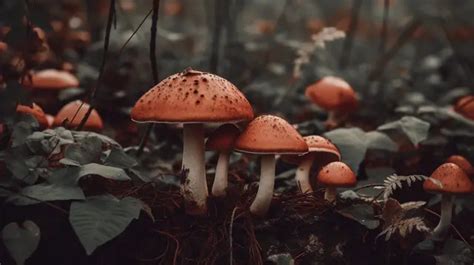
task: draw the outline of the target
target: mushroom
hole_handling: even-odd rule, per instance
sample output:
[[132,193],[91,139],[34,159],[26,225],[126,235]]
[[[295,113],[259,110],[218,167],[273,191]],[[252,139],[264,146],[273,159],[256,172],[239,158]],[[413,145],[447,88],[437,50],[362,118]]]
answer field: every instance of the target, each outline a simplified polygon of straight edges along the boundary
[[31,115],[38,121],[40,128],[45,129],[43,128],[48,128],[48,122],[44,112],[42,108],[36,104],[34,103],[33,102],[32,107],[25,105],[17,105],[16,112],[18,113]]
[[297,183],[299,190],[303,193],[309,193],[313,192],[310,182],[309,176],[312,165],[316,161],[318,165],[318,171],[319,173],[319,168],[331,162],[338,161],[340,160],[340,154],[336,146],[327,139],[321,136],[313,135],[303,137],[309,148],[309,153],[302,156],[290,155],[286,155],[282,156],[282,160],[289,163],[298,165],[296,172],[295,179]]
[[45,114],[47,122],[48,122],[48,128],[52,128],[53,126],[55,117],[54,116],[49,114]]
[[246,153],[257,154],[261,155],[260,176],[259,186],[256,197],[250,207],[250,211],[257,216],[264,216],[268,210],[270,206],[273,194],[275,174],[275,154],[303,154],[308,151],[308,147],[303,138],[288,122],[281,118],[271,115],[262,115],[251,121],[245,130],[240,134],[235,143],[235,150]]
[[207,211],[207,199],[208,193],[205,172],[204,149],[204,135],[203,124],[208,123],[229,123],[249,120],[253,118],[253,111],[251,105],[240,91],[230,82],[218,76],[208,73],[197,71],[189,68],[184,71],[173,75],[165,79],[147,92],[137,101],[131,112],[132,120],[145,123],[183,123],[183,150],[182,169],[186,172],[187,178],[182,188],[186,203],[186,211],[190,214],[201,214]]
[[457,165],[465,171],[467,175],[473,175],[474,173],[474,169],[471,163],[464,157],[460,155],[452,155],[445,161],[448,163],[453,163]]
[[210,150],[219,151],[219,156],[216,168],[215,176],[211,192],[212,192],[212,195],[218,197],[226,195],[226,191],[228,184],[228,168],[230,152],[231,152],[234,146],[234,142],[240,133],[240,131],[238,127],[232,124],[224,124],[214,131],[208,138],[206,144],[206,149]]
[[327,76],[306,88],[305,95],[314,103],[320,107],[328,111],[328,118],[325,123],[328,128],[333,128],[338,126],[342,121],[346,115],[357,108],[357,100],[355,92],[347,82],[339,78],[331,76]]
[[[462,168],[453,163],[445,163],[440,166],[431,174],[430,179],[425,180],[423,184],[424,191],[442,194],[441,205],[441,217],[439,222],[432,234],[434,240],[440,240],[445,237],[451,222],[452,216],[453,199],[455,195],[469,193],[473,191],[473,184]],[[436,180],[442,184],[440,185],[431,179]]]
[[61,71],[53,69],[48,69],[35,72],[31,73],[31,78],[26,78],[22,80],[22,84],[31,91],[32,97],[35,98],[35,101],[45,108],[48,113],[56,113],[61,106],[57,99],[58,95],[61,91],[65,89],[79,86],[79,82],[77,78],[69,72],[65,71]]
[[454,107],[454,110],[465,117],[469,119],[474,120],[474,95],[468,95],[459,99],[456,103]]
[[332,203],[336,199],[337,191],[336,189],[339,187],[351,187],[355,186],[356,182],[356,177],[354,173],[349,166],[342,162],[336,161],[338,162],[332,162],[325,166],[321,168],[317,176],[318,182],[326,187],[324,198]]
[[[53,126],[57,127],[59,126],[63,126],[64,121],[67,120],[67,127],[72,128],[77,127],[81,122],[88,110],[90,105],[79,100],[77,100],[69,103],[62,107],[60,111],[57,114],[53,122]],[[97,131],[101,131],[103,128],[103,123],[101,118],[97,111],[94,109],[91,113],[88,119],[84,125],[85,130]]]

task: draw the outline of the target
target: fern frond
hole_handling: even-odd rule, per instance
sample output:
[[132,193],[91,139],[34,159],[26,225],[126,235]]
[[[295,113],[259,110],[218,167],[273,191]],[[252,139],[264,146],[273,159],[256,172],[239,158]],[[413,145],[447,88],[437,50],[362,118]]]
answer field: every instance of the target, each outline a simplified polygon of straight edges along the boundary
[[388,241],[397,231],[399,235],[404,238],[410,234],[415,231],[425,233],[430,231],[430,229],[421,217],[412,217],[414,218],[403,219],[389,226],[380,233],[377,238],[381,236],[385,235],[385,241]]
[[406,176],[390,175],[384,180],[384,184],[385,190],[384,188],[383,196],[384,200],[386,200],[392,195],[395,190],[400,189],[403,187],[403,183],[406,182],[409,187],[415,182],[419,181],[423,181],[431,178],[421,175],[412,175]]

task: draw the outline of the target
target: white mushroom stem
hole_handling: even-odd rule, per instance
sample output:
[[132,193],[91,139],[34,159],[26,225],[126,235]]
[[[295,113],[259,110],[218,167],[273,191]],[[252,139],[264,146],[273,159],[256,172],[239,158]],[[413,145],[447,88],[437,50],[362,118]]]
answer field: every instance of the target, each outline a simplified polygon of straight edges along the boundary
[[207,210],[207,200],[208,192],[206,180],[204,149],[204,132],[202,124],[184,124],[183,129],[183,150],[182,169],[187,171],[186,179],[182,188],[183,190],[183,194],[186,200],[186,211],[190,214],[204,214]]
[[331,202],[335,201],[337,194],[337,192],[336,187],[333,187],[330,186],[326,187],[324,198],[328,201]]
[[313,190],[310,183],[309,176],[310,170],[313,163],[313,159],[310,155],[302,160],[297,169],[295,177],[297,185],[299,189],[302,193],[309,193],[313,192]]
[[220,152],[216,168],[215,176],[212,188],[212,195],[217,197],[221,197],[226,195],[226,190],[228,186],[228,168],[230,152]]
[[261,171],[259,185],[256,197],[250,207],[250,211],[255,215],[260,216],[264,216],[267,212],[270,206],[272,200],[274,187],[275,171],[275,167],[276,161],[274,155],[263,155],[261,158]]
[[443,239],[446,235],[449,229],[451,222],[452,216],[453,196],[449,194],[444,194],[442,195],[441,206],[441,216],[440,220],[438,224],[433,231],[433,235],[432,233],[434,239]]

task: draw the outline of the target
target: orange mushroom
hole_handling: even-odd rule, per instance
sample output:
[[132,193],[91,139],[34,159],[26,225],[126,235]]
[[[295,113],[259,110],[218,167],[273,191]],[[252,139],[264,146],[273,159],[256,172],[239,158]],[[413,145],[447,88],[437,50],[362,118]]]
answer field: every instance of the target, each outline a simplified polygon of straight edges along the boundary
[[47,69],[49,70],[44,70],[32,73],[31,80],[27,78],[23,81],[23,85],[24,85],[33,89],[44,90],[61,90],[66,88],[75,87],[79,86],[79,81],[75,76],[70,73],[66,71],[61,71],[53,69]]
[[259,186],[256,197],[250,207],[250,211],[257,216],[262,216],[266,214],[270,206],[273,195],[275,174],[275,154],[305,154],[308,150],[308,146],[301,135],[295,130],[293,126],[283,119],[272,115],[263,115],[254,119],[240,135],[235,142],[235,149],[241,152],[261,155],[260,176]]
[[[440,221],[432,233],[434,239],[439,240],[445,237],[451,222],[452,216],[452,210],[454,195],[464,194],[472,192],[473,188],[473,184],[463,169],[454,163],[446,163],[439,166],[431,175],[431,179],[424,180],[423,187],[426,192],[442,193],[441,210],[441,216]],[[441,182],[440,186],[434,181]]]
[[331,202],[336,199],[336,187],[351,187],[355,186],[356,182],[356,176],[349,166],[342,162],[337,161],[330,163],[322,168],[321,169],[318,174],[317,177],[318,182],[326,187],[325,195],[325,199]]
[[48,128],[48,122],[46,118],[45,114],[42,108],[36,104],[34,103],[33,102],[32,107],[25,105],[18,105],[16,109],[17,114],[18,113],[31,115],[38,121],[40,128],[45,129],[43,128]]
[[469,119],[474,120],[474,95],[470,95],[462,97],[458,100],[454,107],[454,110],[465,117]]
[[240,133],[240,131],[238,127],[232,124],[224,124],[215,130],[208,138],[206,144],[206,149],[210,150],[219,151],[219,156],[216,168],[215,176],[211,192],[213,195],[217,197],[226,195],[226,191],[228,184],[228,168],[230,152],[231,152],[234,146],[234,142]]
[[453,163],[457,165],[461,168],[466,172],[466,174],[470,175],[474,174],[474,169],[471,163],[464,157],[460,155],[452,155],[445,161],[448,163]]
[[325,123],[328,128],[333,128],[338,126],[348,113],[349,113],[357,108],[357,100],[355,92],[347,82],[339,78],[331,76],[327,76],[315,83],[307,87],[305,94],[312,102],[329,112],[329,116]]
[[132,121],[146,123],[183,123],[183,154],[182,167],[187,173],[187,179],[182,187],[183,193],[186,197],[186,211],[190,214],[204,214],[207,210],[207,199],[208,193],[205,172],[204,149],[204,136],[203,123],[228,123],[249,120],[253,118],[253,109],[243,94],[233,84],[221,77],[208,73],[197,71],[189,68],[184,71],[173,75],[163,80],[140,98],[132,109],[131,114]]
[[309,152],[306,154],[301,156],[291,155],[283,155],[282,160],[289,163],[298,165],[296,172],[295,179],[297,183],[299,190],[303,193],[309,193],[314,191],[311,186],[309,177],[310,171],[314,161],[316,161],[319,166],[323,166],[331,162],[339,161],[341,157],[339,151],[336,146],[327,139],[321,136],[313,135],[309,136],[303,137],[309,148]]
[[[79,100],[76,100],[65,105],[58,113],[53,122],[54,127],[61,126],[65,123],[71,128],[76,127],[79,125],[87,112],[90,106],[90,105]],[[101,118],[97,111],[93,109],[88,119],[84,125],[85,130],[97,131],[101,131],[103,128],[103,123]]]

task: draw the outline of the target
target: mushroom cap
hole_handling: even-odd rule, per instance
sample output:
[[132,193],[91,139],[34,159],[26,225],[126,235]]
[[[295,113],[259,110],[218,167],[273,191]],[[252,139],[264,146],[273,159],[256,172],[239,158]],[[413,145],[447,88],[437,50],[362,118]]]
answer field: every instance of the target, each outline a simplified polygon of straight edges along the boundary
[[466,172],[466,174],[470,175],[474,173],[474,169],[471,163],[464,157],[460,155],[451,155],[446,161],[446,162],[453,163],[457,165],[461,168]]
[[328,76],[323,78],[317,82],[307,87],[306,90],[305,95],[310,98],[310,100],[322,108],[329,111],[334,110],[349,112],[357,107],[357,100],[355,92],[352,88],[347,82],[342,79],[332,76]]
[[34,89],[53,90],[61,90],[66,88],[75,87],[79,86],[79,81],[75,76],[70,73],[66,71],[62,71],[54,69],[46,69],[48,70],[43,70],[32,73],[31,80],[27,78],[23,81],[23,85],[30,87]]
[[206,149],[221,152],[225,152],[229,151],[233,149],[235,140],[236,140],[240,133],[240,129],[233,124],[224,124],[211,133],[206,142]]
[[226,122],[235,122],[245,120],[249,120],[253,118],[253,110],[250,104],[245,97],[233,84],[221,77],[208,73],[197,71],[189,68],[184,71],[173,75],[163,80],[143,95],[136,103],[131,112],[131,119],[137,122],[160,122],[183,123]]
[[350,187],[355,186],[357,181],[356,176],[349,166],[342,162],[336,161],[337,162],[332,162],[323,167],[319,172],[317,176],[318,182],[326,186],[335,187]]
[[282,160],[288,163],[293,164],[299,164],[304,158],[308,156],[312,156],[316,159],[322,159],[328,162],[340,161],[341,157],[340,153],[337,147],[327,139],[321,136],[316,135],[307,136],[303,137],[308,146],[309,150],[307,154],[301,156],[295,155],[286,155],[282,156]]
[[457,165],[453,163],[445,163],[440,166],[431,174],[431,178],[435,179],[441,182],[443,187],[440,187],[432,181],[428,179],[424,181],[423,186],[424,190],[426,191],[438,193],[456,194],[460,194],[472,192],[473,188],[473,185],[470,179],[462,168]]
[[38,105],[34,103],[33,102],[32,107],[25,105],[18,105],[16,109],[16,112],[24,114],[29,114],[33,116],[38,122],[41,128],[47,128],[48,126],[48,122],[44,112],[42,108]]
[[469,95],[461,98],[457,101],[454,108],[456,112],[457,112],[469,119],[474,120],[474,95]]
[[47,114],[45,115],[48,123],[48,127],[51,127],[49,128],[53,127],[55,117],[53,115]]
[[240,135],[235,142],[235,149],[241,152],[259,154],[302,154],[308,152],[308,146],[301,135],[297,132],[295,128],[282,118],[271,115],[263,115],[256,118],[249,123],[247,127]]
[[[55,117],[53,124],[55,126],[61,126],[64,120],[68,120],[68,127],[74,127],[78,126],[85,115],[90,105],[79,100],[77,100],[69,103],[62,107]],[[103,123],[101,118],[97,111],[93,109],[87,121],[84,126],[84,129],[87,130],[99,131],[103,129]],[[78,111],[79,107],[81,109]]]

